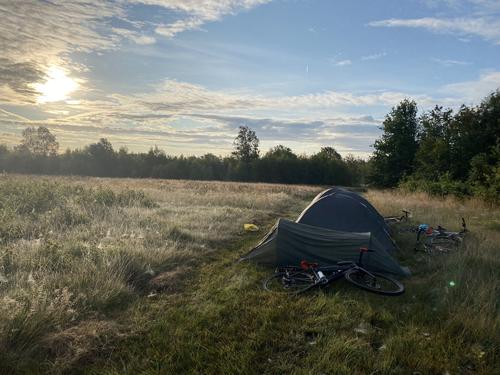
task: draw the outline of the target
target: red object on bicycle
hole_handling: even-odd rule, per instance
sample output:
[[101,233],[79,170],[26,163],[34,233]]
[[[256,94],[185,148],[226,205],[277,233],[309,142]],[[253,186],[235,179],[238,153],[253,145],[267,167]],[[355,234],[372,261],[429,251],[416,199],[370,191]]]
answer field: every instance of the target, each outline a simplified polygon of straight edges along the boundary
[[318,263],[310,263],[305,260],[302,260],[300,263],[300,267],[305,270],[307,270],[312,268],[316,268],[318,265]]
[[426,231],[425,233],[428,235],[432,234],[434,230],[433,227],[429,227]]
[[359,247],[360,252],[369,252],[369,249],[365,247],[361,247],[360,249]]

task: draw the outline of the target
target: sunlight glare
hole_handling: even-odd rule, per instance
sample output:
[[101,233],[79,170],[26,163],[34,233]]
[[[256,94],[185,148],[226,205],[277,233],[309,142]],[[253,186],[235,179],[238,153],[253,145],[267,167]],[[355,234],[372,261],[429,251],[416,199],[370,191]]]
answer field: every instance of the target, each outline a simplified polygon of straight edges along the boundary
[[46,81],[43,83],[37,83],[32,86],[40,93],[37,99],[38,103],[58,102],[59,101],[66,100],[71,93],[78,89],[79,85],[77,81],[67,76],[66,71],[60,67],[54,66],[48,69]]

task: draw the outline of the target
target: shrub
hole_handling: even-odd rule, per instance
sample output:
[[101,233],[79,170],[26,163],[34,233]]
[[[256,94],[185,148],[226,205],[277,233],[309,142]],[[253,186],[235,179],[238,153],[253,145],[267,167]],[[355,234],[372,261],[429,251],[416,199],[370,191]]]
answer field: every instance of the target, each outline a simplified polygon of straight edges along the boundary
[[444,174],[439,179],[435,180],[421,179],[411,176],[407,178],[399,185],[401,189],[411,192],[419,191],[423,191],[431,195],[438,196],[454,195],[460,197],[470,196],[472,193],[471,186],[467,183],[451,179],[450,174]]

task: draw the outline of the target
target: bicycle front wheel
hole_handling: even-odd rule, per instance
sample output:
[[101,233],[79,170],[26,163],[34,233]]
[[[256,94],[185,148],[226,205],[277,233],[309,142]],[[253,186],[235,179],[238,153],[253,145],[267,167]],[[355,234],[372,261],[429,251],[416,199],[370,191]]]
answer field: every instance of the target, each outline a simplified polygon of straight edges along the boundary
[[392,296],[400,295],[405,292],[403,284],[398,281],[387,276],[375,273],[370,274],[363,270],[358,268],[355,268],[348,271],[345,275],[345,279],[354,285],[362,289],[378,294]]
[[297,271],[295,272],[282,272],[276,273],[264,281],[263,285],[264,289],[271,292],[293,295],[305,292],[313,287],[317,284],[313,274],[301,271]]

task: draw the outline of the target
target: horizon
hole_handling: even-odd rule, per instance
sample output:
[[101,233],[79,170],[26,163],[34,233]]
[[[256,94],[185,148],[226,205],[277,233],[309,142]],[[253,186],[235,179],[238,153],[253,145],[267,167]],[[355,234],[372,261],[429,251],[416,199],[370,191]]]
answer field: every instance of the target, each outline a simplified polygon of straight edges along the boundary
[[132,152],[144,152],[156,146],[169,155],[229,155],[239,125],[246,125],[256,131],[263,152],[279,143],[289,147],[296,153],[311,155],[325,146],[332,146],[343,156],[349,154],[366,159],[372,152],[371,144],[383,133],[379,129],[385,115],[404,98],[413,98],[424,112],[437,104],[456,109],[461,105],[476,105],[500,86],[500,3],[493,0],[408,0],[402,6],[400,1],[388,0],[376,5],[366,0],[344,1],[229,0],[222,3],[214,0],[135,0],[102,2],[61,1],[15,2],[0,5],[4,21],[0,27],[0,44],[4,53],[0,60],[0,140],[10,146],[18,143],[26,126],[45,126],[56,135],[62,150],[80,148],[106,137],[117,149],[124,145]]

